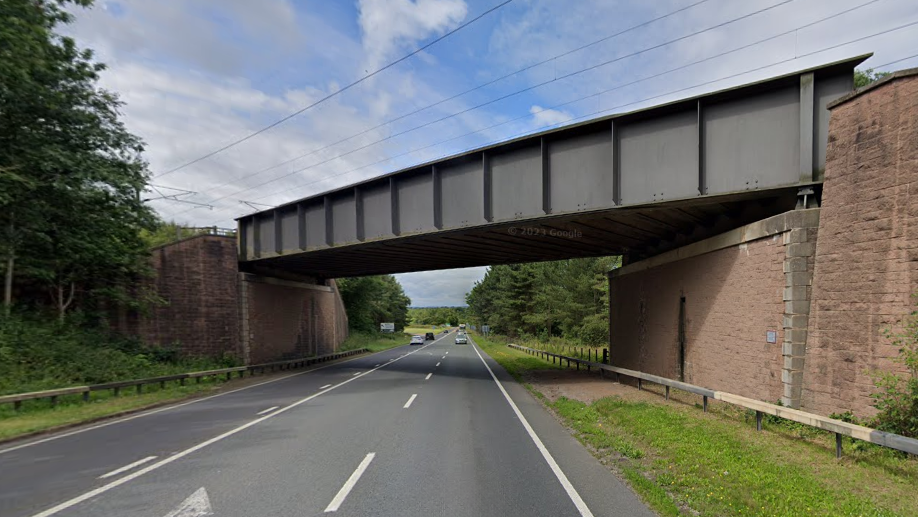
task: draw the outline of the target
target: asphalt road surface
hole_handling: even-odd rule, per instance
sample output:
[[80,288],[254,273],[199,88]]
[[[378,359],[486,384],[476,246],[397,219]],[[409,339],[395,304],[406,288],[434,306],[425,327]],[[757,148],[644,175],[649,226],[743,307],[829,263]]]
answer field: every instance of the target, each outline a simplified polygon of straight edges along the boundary
[[210,515],[225,517],[335,515],[348,516],[629,516],[654,515],[609,470],[598,462],[522,387],[474,345],[455,345],[453,332],[421,346],[405,346],[130,417],[0,448],[0,517],[192,517]]

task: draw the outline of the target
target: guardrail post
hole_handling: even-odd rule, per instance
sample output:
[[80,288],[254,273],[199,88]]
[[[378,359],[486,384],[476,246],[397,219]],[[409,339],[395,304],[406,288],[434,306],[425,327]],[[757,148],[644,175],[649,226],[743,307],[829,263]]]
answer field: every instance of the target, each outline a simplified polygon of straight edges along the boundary
[[187,381],[183,378],[181,379],[180,380],[180,386],[185,386],[186,382]]
[[200,384],[201,380],[201,378],[203,377],[199,376],[197,377],[196,378],[196,384]]
[[757,410],[756,413],[756,430],[761,432],[762,428],[763,414],[762,412]]
[[642,379],[640,378],[638,378],[638,389],[641,390],[642,390]]
[[665,400],[667,401],[669,400],[670,392],[670,388],[671,387],[667,386],[665,388]]
[[117,387],[113,389],[113,396],[118,397],[120,393],[120,388]]
[[13,406],[14,406],[14,410],[17,411],[21,410],[22,402],[23,401],[14,401]]
[[56,396],[51,396],[50,398],[51,406],[53,407],[57,405],[57,401],[58,397]]
[[842,455],[842,435],[839,433],[835,433],[836,451],[836,459],[840,459]]
[[90,398],[90,390],[89,392],[88,390],[83,393],[83,401],[85,402],[89,402]]
[[161,381],[160,384],[160,389],[165,389],[165,381]]
[[603,363],[605,364],[609,364],[609,350],[605,348],[603,350]]
[[708,398],[705,394],[705,396],[703,396],[703,412],[707,413],[708,403]]
[[226,372],[226,381],[227,381],[231,380],[232,374],[232,372]]

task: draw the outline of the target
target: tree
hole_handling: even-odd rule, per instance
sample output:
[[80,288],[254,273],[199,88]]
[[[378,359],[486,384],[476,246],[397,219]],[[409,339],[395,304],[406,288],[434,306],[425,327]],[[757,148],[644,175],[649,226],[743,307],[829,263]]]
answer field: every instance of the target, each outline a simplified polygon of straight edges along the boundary
[[119,118],[119,98],[97,86],[98,75],[105,65],[94,62],[91,50],[80,50],[72,39],[56,34],[56,28],[73,20],[65,8],[69,5],[89,8],[92,0],[4,0],[0,5],[0,209],[3,230],[4,305],[7,312],[12,304],[12,285],[18,275],[46,286],[61,317],[79,294],[108,294],[117,283],[145,271],[147,250],[139,236],[140,230],[153,224],[153,213],[139,198],[149,176],[142,158],[143,142],[128,132]]
[[379,330],[379,324],[383,322],[394,322],[397,331],[403,329],[407,323],[410,300],[404,293],[403,289],[394,276],[390,275],[338,279],[337,283],[348,317],[350,329],[361,332],[373,332]]
[[544,339],[559,336],[589,344],[599,344],[607,341],[609,320],[609,301],[607,272],[621,265],[620,257],[600,257],[504,266],[492,266],[467,295],[468,313],[477,324],[488,324],[494,332],[512,336],[531,335]]
[[854,85],[855,89],[860,88],[885,77],[892,74],[889,72],[876,72],[872,69],[866,69],[862,70],[854,70]]

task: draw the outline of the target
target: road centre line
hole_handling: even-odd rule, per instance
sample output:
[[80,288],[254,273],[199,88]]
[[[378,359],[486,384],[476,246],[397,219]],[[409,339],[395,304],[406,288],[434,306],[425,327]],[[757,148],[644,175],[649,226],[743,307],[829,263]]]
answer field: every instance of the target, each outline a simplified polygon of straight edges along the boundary
[[258,415],[262,415],[266,413],[268,413],[276,409],[281,406],[274,406],[267,409],[261,411],[256,414]]
[[440,367],[438,366],[442,363],[439,362],[437,363],[436,363],[435,367]]
[[376,454],[371,452],[367,455],[348,479],[324,511],[325,513],[336,512],[374,458]]
[[555,460],[532,428],[528,421],[514,402],[473,343],[473,348],[503,395],[509,404],[540,452],[582,517],[593,517],[592,513]]
[[417,396],[417,394],[412,394],[410,398],[408,400],[403,407],[404,409],[408,409]]
[[332,386],[332,384],[327,384],[319,388],[320,390],[324,390]]
[[429,373],[426,377],[425,380],[429,380],[431,378],[432,374],[433,373]]
[[135,462],[112,471],[105,474],[99,477],[98,479],[104,479],[115,476],[122,473],[153,460],[158,456],[149,456]]
[[[33,515],[32,517],[49,517],[108,491],[171,463],[201,449],[230,437],[242,431],[286,412],[313,399],[345,385],[403,358],[402,356],[378,368],[370,369],[358,376],[352,377],[333,386],[327,390],[321,391],[292,403],[274,412],[256,419],[163,459],[158,462],[76,497],[72,498],[44,511]],[[435,341],[405,355],[407,356],[413,354],[435,343]]]
[[357,371],[359,372],[355,372],[353,375],[355,376],[360,374],[362,372]]
[[[315,368],[272,379],[205,397],[198,398],[182,403],[142,412],[123,418],[114,420],[64,433],[6,448],[0,449],[0,455],[17,450],[82,433],[166,411],[209,400],[215,398],[287,379],[364,358],[369,356],[358,356],[351,359],[336,362]],[[368,354],[373,355],[384,353],[388,350]]]

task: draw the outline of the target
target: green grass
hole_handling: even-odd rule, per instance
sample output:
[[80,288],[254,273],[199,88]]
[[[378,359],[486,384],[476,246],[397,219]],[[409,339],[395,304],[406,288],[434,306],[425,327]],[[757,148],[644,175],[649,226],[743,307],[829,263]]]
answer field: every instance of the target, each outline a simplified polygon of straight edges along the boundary
[[93,392],[91,402],[83,403],[81,395],[61,396],[56,407],[52,407],[49,400],[36,400],[24,402],[20,411],[15,411],[10,403],[0,406],[0,441],[35,432],[93,420],[153,405],[182,399],[196,394],[214,389],[223,382],[222,379],[207,378],[200,384],[189,384],[183,387],[170,382],[163,390],[157,385],[145,385],[143,394],[137,395],[133,388],[123,390],[121,396],[116,397],[109,391]]
[[[706,414],[696,408],[697,397],[673,390],[672,401],[643,402],[634,389],[634,398],[604,398],[589,404],[563,398],[550,402],[545,397],[538,397],[556,413],[597,456],[616,458],[614,464],[631,486],[653,508],[663,515],[731,516],[736,515],[775,516],[918,516],[918,498],[914,497],[918,481],[918,461],[883,448],[846,445],[846,454],[840,461],[834,458],[834,435],[781,423],[770,422],[763,432],[755,432],[754,421],[742,408],[714,403]],[[515,377],[525,379],[525,371],[552,368],[552,364],[506,347],[500,338],[483,339],[476,336],[476,342]]]
[[369,333],[351,332],[348,338],[342,344],[339,349],[343,351],[363,348],[367,348],[372,352],[378,352],[399,346],[406,345],[410,342],[411,335],[402,333],[385,334],[383,333]]
[[431,326],[417,326],[413,327],[404,327],[404,334],[414,335],[418,334],[424,336],[428,331],[436,334],[440,333],[443,329],[442,328],[432,329]]
[[[24,401],[20,410],[16,411],[11,403],[0,405],[0,441],[35,432],[89,421],[158,404],[180,400],[215,388],[223,382],[223,378],[208,377],[199,384],[190,381],[185,387],[170,381],[163,390],[157,385],[144,385],[142,394],[138,395],[133,387],[121,389],[121,396],[115,397],[110,390],[92,393],[90,402],[84,403],[81,395],[59,396],[57,406],[51,406],[49,399],[39,399]],[[410,336],[403,334],[367,334],[354,333],[341,345],[341,350],[367,348],[376,352],[407,344]],[[162,366],[158,372],[183,373],[188,371],[209,369],[221,366],[204,362],[186,362]]]
[[138,340],[120,337],[104,330],[81,325],[79,321],[60,323],[43,319],[37,315],[0,317],[0,395],[11,394],[117,381],[162,376],[193,371],[213,369],[238,365],[238,360],[230,356],[214,359],[181,356],[178,347],[144,347]]

